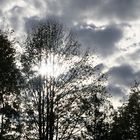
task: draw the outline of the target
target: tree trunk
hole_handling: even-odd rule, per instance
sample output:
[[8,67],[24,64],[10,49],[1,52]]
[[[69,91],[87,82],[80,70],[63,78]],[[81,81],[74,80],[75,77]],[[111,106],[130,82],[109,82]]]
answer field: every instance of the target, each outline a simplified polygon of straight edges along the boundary
[[38,94],[39,98],[38,109],[39,116],[38,120],[39,118],[38,122],[39,120],[39,140],[42,140],[42,120],[41,116],[42,118],[41,112],[42,114],[42,110],[41,103],[42,105],[41,99],[42,95],[41,97],[41,86],[40,88],[41,84],[41,76],[39,80],[40,80],[39,83],[40,81]]
[[[1,124],[1,129],[0,136],[0,140],[2,140],[3,136],[3,116],[4,118],[3,113],[2,111]],[[4,110],[4,104],[3,97],[3,93],[1,96],[2,107]]]

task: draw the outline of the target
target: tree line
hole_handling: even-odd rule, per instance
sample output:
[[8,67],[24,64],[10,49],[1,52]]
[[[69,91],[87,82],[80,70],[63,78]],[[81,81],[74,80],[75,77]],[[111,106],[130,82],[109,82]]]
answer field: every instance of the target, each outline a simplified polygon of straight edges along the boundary
[[72,31],[69,30],[60,23],[54,20],[48,20],[47,22],[41,23],[34,27],[28,35],[25,42],[22,46],[23,52],[20,57],[16,58],[15,40],[10,40],[7,32],[0,30],[0,140],[139,140],[140,136],[139,132],[140,128],[140,95],[139,84],[136,82],[132,88],[127,102],[122,105],[118,110],[115,110],[109,100],[110,96],[106,87],[107,79],[106,74],[102,73],[99,68],[95,65],[93,56],[89,52],[83,53],[81,50],[80,45]]

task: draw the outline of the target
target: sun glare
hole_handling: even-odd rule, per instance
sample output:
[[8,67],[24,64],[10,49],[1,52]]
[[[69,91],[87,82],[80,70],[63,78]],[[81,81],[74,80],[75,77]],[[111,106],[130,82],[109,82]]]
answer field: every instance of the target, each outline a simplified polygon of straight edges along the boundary
[[39,70],[39,74],[43,75],[43,76],[47,74],[48,72],[47,73],[48,69],[50,72],[51,67],[49,68],[46,63],[45,65],[45,62],[42,62]]
[[52,77],[57,78],[59,76],[63,73],[65,73],[69,71],[69,70],[78,59],[77,57],[73,57],[72,59],[67,59],[69,60],[64,59],[62,56],[56,55],[51,55],[53,54],[49,55],[47,59],[43,59],[41,62],[40,66],[37,66],[37,69],[36,69],[40,75],[45,76],[48,78]]
[[43,61],[42,60],[41,65],[39,69],[39,74],[41,74],[43,76],[51,77],[55,77],[59,76],[60,72],[60,68],[58,64],[54,63],[54,64],[48,61],[47,63]]
[[39,74],[41,74],[43,76],[47,76],[48,78],[51,77],[56,77],[54,78],[58,77],[63,71],[65,69],[62,67],[65,67],[61,65],[60,60],[57,56],[53,56],[53,60],[51,55],[50,57],[48,57],[46,61],[44,60],[42,60],[39,70]]

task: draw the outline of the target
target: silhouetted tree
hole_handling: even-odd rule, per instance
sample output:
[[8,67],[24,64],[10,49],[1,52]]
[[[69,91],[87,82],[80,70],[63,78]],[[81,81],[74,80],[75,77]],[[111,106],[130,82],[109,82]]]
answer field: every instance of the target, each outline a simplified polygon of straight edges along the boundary
[[86,134],[84,138],[86,139],[88,138],[90,140],[108,140],[109,134],[109,127],[111,118],[111,114],[113,110],[113,108],[109,101],[107,101],[107,96],[103,97],[103,94],[108,94],[104,91],[106,91],[102,85],[98,85],[96,90],[94,89],[92,93],[94,93],[91,97],[90,96],[91,100],[88,104],[91,102],[92,104],[93,105],[89,108],[88,108],[87,112],[92,112],[88,114],[87,113],[87,118],[90,118],[90,121],[85,122],[87,131],[85,134]]
[[13,48],[14,44],[14,41],[10,41],[8,38],[8,33],[4,32],[0,30],[0,138],[1,140],[16,139],[18,138],[20,134],[18,133],[20,132],[19,125],[19,102],[18,98],[19,90],[19,84],[18,84],[20,77],[20,73],[16,66],[15,59],[15,49]]
[[23,134],[25,139],[55,140],[60,140],[81,139],[82,137],[85,139],[97,139],[99,140],[99,136],[92,136],[101,134],[101,137],[107,133],[102,130],[106,130],[105,115],[108,113],[104,111],[109,107],[109,103],[107,100],[107,95],[106,90],[104,85],[106,81],[105,75],[101,73],[97,67],[92,66],[93,61],[93,57],[86,53],[85,54],[79,53],[81,52],[79,43],[75,39],[73,33],[68,30],[61,24],[53,20],[49,20],[45,23],[40,23],[28,36],[25,45],[25,52],[23,56],[22,55],[23,72],[26,78],[26,87],[23,93],[23,97],[22,97],[25,102],[23,109],[23,116],[25,124],[24,129],[25,133]]
[[139,84],[136,82],[134,86],[131,88],[131,92],[127,103],[126,103],[120,108],[118,112],[115,113],[114,117],[114,121],[112,125],[111,134],[111,139],[116,140],[136,140],[140,139],[140,106],[140,93]]

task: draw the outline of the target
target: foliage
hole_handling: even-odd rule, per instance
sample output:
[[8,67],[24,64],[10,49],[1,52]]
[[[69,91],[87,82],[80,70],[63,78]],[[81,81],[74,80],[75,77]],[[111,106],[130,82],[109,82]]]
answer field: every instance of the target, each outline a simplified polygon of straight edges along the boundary
[[136,140],[140,139],[140,107],[140,93],[139,84],[136,82],[134,86],[131,88],[131,92],[128,101],[129,102],[125,104],[120,108],[119,112],[114,115],[114,121],[112,125],[111,135],[111,139],[115,140],[119,139],[120,140]]
[[6,139],[6,140],[10,139],[14,139],[18,137],[18,135],[19,129],[18,131],[16,127],[20,124],[18,123],[19,117],[19,102],[17,97],[19,93],[19,85],[20,73],[16,66],[15,59],[15,49],[13,48],[14,42],[9,40],[6,32],[2,32],[0,29],[0,114],[1,118],[0,123],[0,139]]

